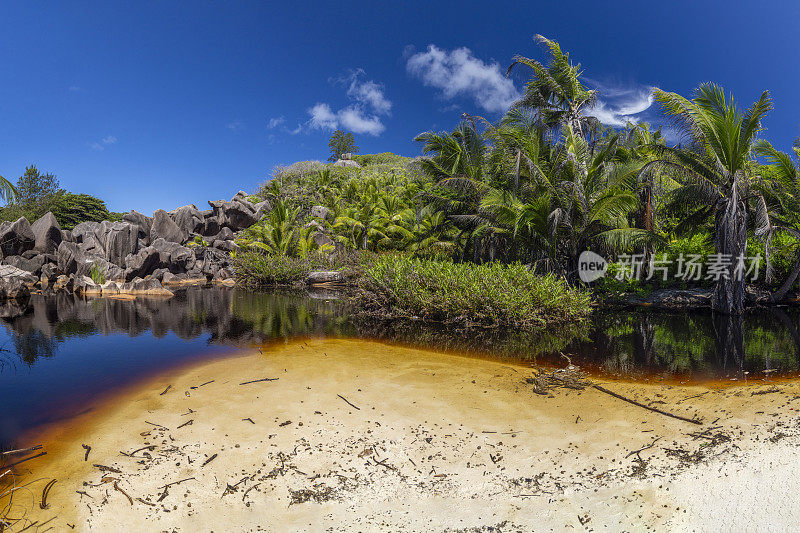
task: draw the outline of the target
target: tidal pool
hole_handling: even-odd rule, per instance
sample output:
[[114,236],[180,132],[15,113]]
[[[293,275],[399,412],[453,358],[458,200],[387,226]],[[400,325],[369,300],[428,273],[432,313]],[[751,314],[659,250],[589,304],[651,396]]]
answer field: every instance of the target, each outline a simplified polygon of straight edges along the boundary
[[348,317],[345,304],[333,294],[261,293],[221,288],[185,288],[170,299],[82,299],[66,294],[52,296],[34,295],[26,307],[8,303],[0,308],[0,413],[0,445],[11,446],[17,436],[31,429],[75,416],[100,399],[125,386],[171,369],[207,358],[226,357],[243,348],[307,337],[363,338],[480,357],[501,358],[511,363],[565,366],[566,359],[595,374],[622,379],[692,381],[741,381],[797,375],[800,345],[800,312],[778,308],[762,310],[737,318],[701,313],[668,313],[626,310],[598,311],[588,326],[563,329],[547,329],[537,334],[514,331],[483,330],[466,333],[442,327]]

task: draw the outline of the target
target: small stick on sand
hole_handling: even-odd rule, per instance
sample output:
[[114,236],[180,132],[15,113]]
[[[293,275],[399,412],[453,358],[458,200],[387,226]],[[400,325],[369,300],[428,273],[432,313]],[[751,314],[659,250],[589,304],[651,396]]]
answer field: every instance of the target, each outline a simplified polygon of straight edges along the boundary
[[336,395],[352,407],[356,409],[356,410],[360,410],[360,408],[355,405],[346,399],[346,398],[339,394]]
[[39,505],[41,509],[48,509],[49,505],[46,501],[50,491],[57,480],[53,479],[47,483],[43,489],[41,501]]
[[159,395],[163,395],[167,393],[172,387],[171,383],[170,385],[167,386],[164,391],[159,394]]
[[191,419],[186,422],[178,426],[177,425],[177,429],[181,428],[185,426],[192,425],[194,420],[195,419]]
[[202,467],[206,466],[208,464],[216,458],[217,458],[218,454],[216,453],[215,453],[206,460],[201,466]]
[[88,456],[91,450],[91,446],[90,446],[86,444],[82,444],[82,448],[86,449],[85,454],[84,461],[88,461]]
[[99,464],[94,464],[93,466],[103,471],[115,473],[122,473],[121,470],[103,465]]
[[697,419],[685,417],[664,411],[654,407],[651,407],[611,391],[599,385],[594,384],[593,387],[598,390],[619,399],[648,410],[670,417],[698,425],[703,425],[702,421]]
[[657,437],[657,438],[653,440],[650,444],[639,449],[629,452],[625,457],[626,459],[632,455],[637,454],[637,455],[642,451],[649,449],[653,447],[657,441],[661,440],[662,437]]
[[270,381],[275,381],[279,379],[280,378],[264,378],[256,380],[248,381],[238,384],[240,385],[244,385],[254,383]]
[[146,501],[141,498],[136,498],[136,501],[149,506],[155,507],[156,505],[152,503]]
[[116,481],[114,481],[113,485],[114,489],[121,493],[128,499],[131,506],[133,505],[133,500],[130,495],[127,494],[124,490],[119,487]]
[[199,388],[203,386],[211,383],[215,381],[216,380],[210,380],[198,386],[191,386],[190,389],[194,390]]
[[249,421],[250,423],[255,425],[255,423],[252,419],[252,418],[247,417],[249,418],[245,418],[241,420],[244,421]]
[[147,424],[151,425],[155,427],[161,428],[166,430],[170,429],[166,427],[165,426],[147,421],[143,421]]
[[43,445],[37,445],[32,447],[23,449],[19,449],[11,450],[0,453],[1,456],[16,454],[20,454],[27,453],[31,451],[35,451],[41,449]]
[[33,459],[40,457],[47,454],[47,452],[41,452],[37,454],[18,461],[7,465],[2,465],[6,468],[10,468],[27,461]]

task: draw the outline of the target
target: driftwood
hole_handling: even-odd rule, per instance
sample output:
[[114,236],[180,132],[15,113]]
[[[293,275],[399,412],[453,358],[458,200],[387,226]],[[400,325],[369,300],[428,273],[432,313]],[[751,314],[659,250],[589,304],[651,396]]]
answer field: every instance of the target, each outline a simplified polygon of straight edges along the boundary
[[49,503],[48,505],[46,501],[50,491],[57,480],[53,479],[45,485],[43,489],[41,501],[39,507],[44,510],[49,508]]
[[336,395],[349,405],[357,410],[360,410],[360,408],[353,404],[348,400],[346,398],[339,394]]
[[36,445],[28,448],[11,450],[0,453],[0,457],[1,456],[20,454],[26,453],[38,450],[42,448],[42,445]]
[[631,399],[609,390],[597,384],[593,384],[592,387],[600,391],[610,395],[616,398],[627,402],[642,408],[673,418],[699,425],[704,424],[701,420],[685,417],[664,411],[660,409],[643,404],[635,400]]
[[47,454],[46,450],[45,452],[41,452],[32,456],[28,457],[7,465],[3,465],[4,468],[11,468],[27,461],[33,459],[43,456]]
[[238,384],[240,385],[244,385],[254,383],[270,381],[275,381],[279,379],[280,378],[261,378],[263,379],[259,379],[250,381],[248,381]]

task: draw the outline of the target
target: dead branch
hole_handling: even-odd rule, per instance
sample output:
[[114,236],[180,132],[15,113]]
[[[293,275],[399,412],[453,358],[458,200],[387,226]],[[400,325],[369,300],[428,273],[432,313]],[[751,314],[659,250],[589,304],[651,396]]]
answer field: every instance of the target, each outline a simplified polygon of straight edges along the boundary
[[360,408],[351,403],[351,402],[341,395],[339,394],[336,395],[349,405],[357,410],[360,410]]
[[45,451],[15,462],[7,465],[4,465],[5,468],[11,468],[22,463],[27,461],[33,459],[43,456],[47,454],[47,452]]
[[263,379],[259,379],[250,381],[248,381],[238,384],[240,385],[244,385],[254,383],[269,381],[275,381],[279,379],[280,378],[261,378]]
[[648,406],[637,401],[626,397],[605,388],[596,384],[591,385],[596,389],[609,395],[637,406],[663,415],[698,425],[703,425],[702,421],[697,419],[684,417],[680,415],[673,414],[654,407]]
[[47,504],[47,498],[49,493],[53,486],[57,481],[55,478],[45,485],[43,489],[41,502],[40,503],[40,508],[44,510],[49,508],[49,504]]
[[211,456],[205,461],[203,463],[201,466],[202,467],[206,466],[208,464],[216,458],[217,458],[218,454],[216,453]]
[[114,489],[121,493],[128,499],[131,506],[133,505],[133,500],[130,495],[127,494],[124,490],[119,487],[116,481],[113,484]]

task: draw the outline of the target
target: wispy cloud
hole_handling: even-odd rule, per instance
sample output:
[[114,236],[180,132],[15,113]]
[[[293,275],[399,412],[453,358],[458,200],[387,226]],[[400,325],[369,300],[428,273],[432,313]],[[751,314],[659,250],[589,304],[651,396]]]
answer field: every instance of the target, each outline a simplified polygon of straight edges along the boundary
[[434,45],[429,45],[426,51],[412,54],[407,60],[406,67],[410,74],[421,79],[424,84],[441,90],[445,100],[460,97],[472,98],[478,106],[489,112],[505,112],[520,95],[512,80],[506,77],[501,66],[495,62],[487,62],[475,57],[472,51],[465,47],[449,51],[441,49]]
[[70,92],[84,92],[84,89],[81,87],[74,85],[73,86],[69,86],[67,90]]
[[102,151],[108,146],[116,144],[118,140],[116,136],[110,135],[104,137],[99,141],[92,142],[88,144],[91,149],[95,151]]
[[242,131],[245,127],[245,125],[242,120],[237,119],[230,123],[226,124],[226,128],[231,131],[235,133],[238,133]]
[[267,125],[268,129],[273,129],[281,125],[285,122],[285,120],[283,116],[278,117],[270,118]]
[[642,115],[653,105],[653,87],[639,84],[632,84],[626,85],[602,83],[595,80],[586,79],[586,81],[600,92],[597,103],[585,113],[595,117],[607,126],[622,127],[629,123],[637,124],[646,118]]
[[[356,69],[344,78],[339,78],[331,81],[346,86],[346,95],[353,103],[343,108],[334,111],[330,104],[323,102],[319,102],[307,110],[310,117],[306,124],[311,129],[331,130],[341,128],[357,133],[362,133],[375,136],[379,135],[386,129],[381,118],[390,115],[393,103],[386,97],[383,86],[372,80],[364,80],[365,72],[361,69]],[[297,130],[291,130],[290,133],[298,133],[303,129],[299,125]]]

